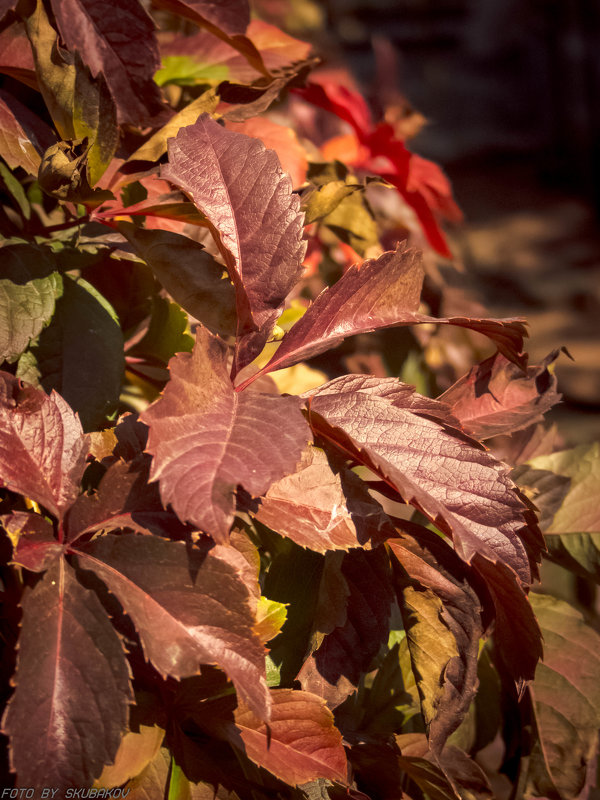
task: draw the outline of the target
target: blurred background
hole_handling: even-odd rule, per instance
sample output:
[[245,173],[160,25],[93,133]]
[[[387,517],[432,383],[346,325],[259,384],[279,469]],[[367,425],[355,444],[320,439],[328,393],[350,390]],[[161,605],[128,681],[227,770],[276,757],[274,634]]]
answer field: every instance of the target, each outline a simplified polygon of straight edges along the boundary
[[557,371],[565,402],[552,413],[570,445],[600,438],[600,3],[596,0],[327,0],[323,2],[261,0],[261,14],[273,14],[292,32],[307,38],[311,31],[319,54],[328,53],[326,67],[346,63],[370,99],[402,96],[426,121],[415,115],[417,134],[408,142],[410,150],[441,163],[451,181],[466,222],[449,230],[453,252],[465,268],[469,283],[493,316],[526,315],[530,325],[529,350],[534,364],[555,348],[566,345],[574,360],[561,356]]

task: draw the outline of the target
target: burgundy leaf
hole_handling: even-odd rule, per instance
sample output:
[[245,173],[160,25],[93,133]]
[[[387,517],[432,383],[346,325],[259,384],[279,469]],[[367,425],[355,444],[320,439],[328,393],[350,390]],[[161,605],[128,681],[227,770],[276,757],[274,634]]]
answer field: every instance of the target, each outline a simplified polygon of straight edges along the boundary
[[220,542],[227,542],[234,511],[234,493],[239,483],[252,495],[257,496],[267,491],[273,482],[294,470],[310,437],[310,430],[300,411],[300,398],[247,392],[235,393],[227,373],[226,350],[219,340],[199,326],[193,353],[180,353],[170,361],[171,378],[161,398],[142,414],[141,420],[149,425],[148,450],[153,456],[151,479],[159,481],[163,503],[170,503],[181,520],[193,523]]
[[325,636],[318,649],[307,659],[297,677],[304,689],[321,695],[332,708],[342,703],[358,684],[361,674],[367,671],[381,647],[388,640],[390,607],[393,597],[393,590],[388,558],[385,549],[378,548],[370,552],[355,550],[343,556],[341,573],[347,585],[348,593],[343,621]]
[[135,624],[146,656],[159,672],[179,679],[200,673],[200,664],[215,664],[222,668],[233,682],[239,695],[261,719],[268,717],[270,703],[265,678],[264,649],[253,631],[255,603],[241,577],[243,557],[232,548],[216,547],[209,551],[195,548],[189,552],[184,543],[165,540],[155,536],[105,534],[72,550],[80,557],[81,566],[92,571],[103,580]]
[[288,689],[275,689],[271,691],[272,713],[268,726],[242,705],[235,711],[235,729],[230,725],[229,737],[233,745],[239,746],[240,736],[246,756],[292,786],[323,778],[345,784],[347,780],[347,763],[341,735],[334,725],[333,716],[320,697],[307,692]]
[[394,529],[379,504],[371,498],[363,482],[342,463],[337,464],[318,448],[310,447],[304,453],[297,471],[275,482],[259,503],[257,510],[252,512],[257,520],[300,545],[322,553],[328,550],[347,550],[358,547],[367,547],[372,539],[376,544]]
[[250,11],[247,0],[225,0],[225,2],[212,2],[208,0],[157,0],[157,4],[184,18],[188,19],[203,28],[241,54],[251,67],[260,74],[266,77],[271,77],[259,51],[251,39],[244,34],[249,23]]
[[488,454],[483,446],[441,420],[448,412],[442,404],[437,419],[425,407],[435,406],[435,401],[422,399],[417,395],[407,402],[404,387],[396,397],[393,389],[398,385],[396,379],[379,379],[383,397],[375,394],[375,379],[369,379],[369,388],[354,390],[351,385],[361,378],[338,378],[318,390],[307,400],[314,432],[324,437],[350,456],[372,469],[399,493],[404,501],[413,505],[453,538],[457,552],[468,563],[476,553],[509,565],[526,585],[532,578],[531,563],[539,560],[543,541],[527,504],[521,499],[509,477],[508,468]]
[[29,386],[23,386],[19,380],[12,375],[2,372],[0,380],[0,483],[8,488],[40,503],[60,520],[77,496],[87,453],[87,446],[78,417],[56,391],[48,397],[44,392]]
[[[405,625],[428,732],[429,743],[433,752],[440,753],[448,737],[462,721],[474,697],[477,686],[477,666],[480,638],[483,634],[481,603],[472,585],[473,576],[470,570],[440,537],[425,529],[404,525],[418,530],[415,537],[402,532],[398,538],[388,540],[388,545],[394,556],[397,593]],[[441,612],[430,622],[422,618],[411,600],[411,593],[421,594],[430,591],[441,605]],[[454,639],[456,655],[448,659],[441,644],[437,625],[446,629]],[[422,623],[423,631],[411,637],[411,628]],[[433,695],[429,695],[428,689],[433,689]]]
[[492,599],[495,609],[495,625],[494,634],[499,658],[515,681],[520,693],[525,689],[525,681],[533,680],[537,664],[542,657],[542,640],[539,626],[528,599],[512,569],[501,562],[493,563],[477,554],[473,564],[475,568],[483,578]]
[[448,404],[466,432],[479,439],[486,439],[497,435],[508,434],[524,429],[537,422],[542,421],[544,413],[559,401],[561,396],[556,390],[556,378],[548,368],[558,358],[559,351],[555,350],[544,359],[540,365],[528,367],[525,373],[499,352],[476,366],[438,398]]
[[12,562],[35,572],[42,572],[49,568],[53,561],[60,557],[64,552],[64,545],[60,544],[55,537],[53,527],[46,519],[38,514],[23,512],[13,512],[13,513],[1,516],[0,521],[14,544]]
[[153,532],[166,534],[165,526],[181,530],[183,527],[173,515],[167,513],[162,505],[157,487],[148,483],[150,460],[147,456],[140,455],[128,464],[120,461],[111,465],[102,479],[95,494],[81,494],[69,511],[66,523],[68,541],[72,541],[83,534],[98,530],[112,530],[127,528],[144,533]]
[[169,163],[162,171],[163,176],[186,192],[218,233],[219,245],[236,288],[238,319],[238,337],[247,337],[239,343],[234,372],[250,362],[262,349],[282,308],[286,297],[300,277],[306,245],[302,238],[304,217],[300,210],[300,199],[293,194],[289,176],[282,172],[277,156],[257,139],[221,128],[208,114],[202,114],[194,125],[181,129],[176,138],[169,140]]
[[11,76],[34,89],[39,91],[32,49],[23,24],[15,22],[0,33],[0,73]]
[[129,123],[135,125],[160,124],[165,121],[166,111],[158,86],[154,83],[153,75],[161,65],[153,21],[138,0],[122,0],[117,4],[103,0],[50,0],[61,37],[69,50],[78,52],[94,78],[103,73],[116,106],[119,123]]
[[229,35],[245,33],[250,21],[250,10],[248,0],[179,0],[178,4],[186,9],[197,18],[202,18],[208,25],[217,27]]
[[55,137],[50,127],[9,93],[0,89],[0,152],[11,170],[21,166],[30,174],[37,175],[41,161],[41,156],[52,143]]
[[420,254],[414,250],[407,250],[402,243],[396,251],[388,251],[378,258],[350,267],[334,285],[323,290],[300,320],[287,332],[274,356],[261,372],[287,367],[338,345],[348,336],[385,328],[424,323],[444,323],[472,329],[489,336],[510,360],[520,365],[524,364],[524,357],[521,352],[525,330],[520,320],[471,319],[462,317],[438,318],[418,313],[419,301],[424,273]]
[[0,0],[0,23],[9,11],[14,11],[17,5],[18,0]]
[[100,773],[104,764],[113,761],[128,719],[128,707],[133,698],[129,683],[129,670],[122,644],[97,596],[81,586],[72,570],[63,558],[56,561],[32,590],[27,590],[23,603],[23,615],[15,679],[16,689],[9,703],[3,722],[3,728],[10,738],[11,767],[16,771],[18,784],[28,786],[50,786],[65,789],[75,786],[88,787]]

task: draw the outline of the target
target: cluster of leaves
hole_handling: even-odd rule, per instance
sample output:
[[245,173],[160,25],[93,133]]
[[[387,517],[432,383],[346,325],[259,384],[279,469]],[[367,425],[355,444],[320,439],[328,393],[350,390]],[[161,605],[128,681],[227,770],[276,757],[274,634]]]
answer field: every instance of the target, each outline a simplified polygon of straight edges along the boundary
[[[357,90],[318,73],[308,45],[251,16],[244,1],[162,0],[156,3],[162,34],[138,0],[103,5],[86,0],[2,0],[0,119],[2,261],[0,304],[0,462],[3,605],[2,633],[5,758],[17,786],[126,788],[134,798],[427,798],[492,797],[490,777],[509,776],[515,797],[577,798],[593,784],[600,717],[600,637],[576,609],[552,597],[529,593],[544,554],[592,580],[599,579],[598,447],[552,453],[552,435],[540,425],[544,412],[559,400],[550,357],[538,366],[526,366],[523,320],[436,314],[434,280],[423,303],[424,262],[415,240],[444,257],[450,254],[438,216],[460,217],[443,172],[407,150],[401,126],[374,119]],[[433,400],[391,374],[323,375],[305,364],[359,333],[438,325],[485,336],[498,350]],[[495,772],[476,756],[487,747],[500,754]],[[336,135],[319,142],[322,119]],[[393,198],[400,212],[392,214],[381,197]],[[531,498],[541,510],[541,532]]]

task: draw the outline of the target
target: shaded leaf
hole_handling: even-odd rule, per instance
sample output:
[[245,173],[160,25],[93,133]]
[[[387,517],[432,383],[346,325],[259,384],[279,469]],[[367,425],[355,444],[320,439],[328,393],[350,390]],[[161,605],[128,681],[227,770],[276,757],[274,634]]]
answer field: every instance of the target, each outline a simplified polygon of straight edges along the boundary
[[[347,763],[340,732],[335,728],[333,716],[321,698],[308,692],[286,689],[271,689],[272,715],[268,726],[255,717],[249,709],[239,705],[235,713],[235,726],[239,732],[245,753],[250,759],[290,785],[296,785],[320,778],[325,778],[343,783],[347,782]],[[230,731],[229,738],[234,746],[240,747],[235,731]]]
[[254,515],[260,522],[300,545],[323,553],[331,549],[347,550],[354,547],[367,546],[372,539],[377,543],[393,530],[390,522],[380,506],[370,496],[363,482],[342,464],[337,464],[318,448],[312,447],[304,452],[301,463],[295,472],[275,482],[260,501]]
[[99,73],[94,82],[82,64],[78,53],[75,58],[76,71],[75,75],[73,105],[73,129],[76,138],[86,138],[89,143],[89,149],[87,155],[87,166],[90,185],[94,186],[103,175],[113,158],[119,142],[116,107],[104,77],[103,73]]
[[157,278],[175,301],[193,317],[199,320],[210,330],[223,336],[234,335],[236,325],[234,287],[223,269],[201,245],[184,236],[160,230],[145,230],[126,223],[120,223],[119,228],[133,246],[140,257],[150,266]]
[[48,125],[6,90],[0,90],[0,154],[11,169],[21,167],[30,174],[36,175],[41,161],[41,155],[52,142],[54,138],[54,134]]
[[556,390],[556,378],[548,368],[558,357],[559,351],[555,350],[540,365],[528,367],[525,374],[499,352],[474,367],[437,399],[448,404],[466,432],[479,439],[486,439],[493,436],[512,433],[528,427],[532,424],[543,420],[543,414],[559,401],[561,396]]
[[[57,788],[86,787],[99,775],[105,763],[113,761],[128,719],[128,707],[132,694],[129,684],[129,670],[122,644],[96,595],[81,586],[70,566],[62,558],[52,566],[33,590],[28,591],[23,602],[23,616],[15,680],[16,688],[3,719],[3,727],[11,742],[11,766],[16,771],[19,784],[43,787],[48,783]],[[35,750],[36,758],[31,758],[32,746]]]
[[185,544],[150,536],[106,534],[89,542],[76,546],[81,566],[92,571],[103,580],[134,622],[147,658],[161,674],[181,678],[197,674],[201,664],[216,664],[226,671],[240,696],[261,719],[268,716],[270,704],[265,680],[263,648],[253,631],[255,621],[253,603],[229,548],[195,549],[188,552]]
[[483,633],[480,601],[472,585],[473,576],[448,545],[437,535],[423,529],[416,529],[414,538],[402,532],[399,538],[388,540],[387,544],[396,559],[396,586],[414,672],[421,699],[423,717],[428,729],[428,738],[432,751],[437,754],[441,752],[448,737],[462,721],[474,697],[477,686],[477,667],[479,640]]
[[600,666],[600,637],[596,631],[585,623],[581,614],[569,605],[552,597],[533,594],[531,600],[544,637],[544,661],[538,665],[534,681],[530,688],[539,743],[530,757],[527,792],[535,796],[561,797],[565,800],[579,797],[586,781],[586,771],[592,769],[597,755],[598,731],[600,724],[600,695],[598,677]]
[[100,1],[91,3],[84,0],[52,0],[51,5],[61,37],[70,51],[78,53],[95,79],[102,73],[115,104],[119,123],[128,123],[141,126],[149,124],[165,114],[165,107],[158,87],[152,78],[160,63],[153,20],[137,0],[124,0],[117,5]]
[[291,193],[291,181],[282,172],[276,156],[257,140],[222,128],[205,113],[195,124],[181,130],[169,146],[169,163],[161,174],[188,194],[218,233],[219,245],[236,289],[238,321],[238,337],[245,336],[236,353],[236,370],[246,365],[259,353],[281,311],[286,297],[300,277],[306,245],[302,240],[303,216],[299,210],[299,199]]
[[148,450],[153,456],[151,479],[158,480],[164,504],[171,503],[180,519],[191,522],[221,542],[227,542],[234,512],[234,493],[239,483],[252,495],[264,494],[274,481],[294,470],[310,437],[310,431],[300,411],[298,398],[247,392],[235,393],[227,373],[225,348],[218,339],[199,326],[193,353],[177,355],[170,363],[171,378],[161,398],[142,414],[141,418],[149,427]]
[[82,279],[76,281],[65,276],[63,294],[56,306],[56,311],[49,326],[42,331],[36,345],[30,350],[37,362],[41,385],[48,391],[55,388],[80,416],[84,430],[88,431],[103,426],[106,417],[116,409],[124,370],[123,339],[120,327],[107,303],[92,286]]
[[[466,437],[443,419],[449,417],[446,407],[413,393],[411,388],[393,379],[366,379],[359,376],[347,376],[335,380],[317,390],[307,400],[312,429],[359,462],[372,469],[400,494],[404,501],[413,505],[444,531],[452,535],[456,550],[465,561],[470,562],[476,553],[507,564],[527,585],[531,580],[530,558],[521,531],[531,529],[527,545],[539,535],[528,507],[520,498],[505,466],[491,457],[479,443]],[[531,554],[531,562],[539,560],[543,542]]]
[[77,496],[87,453],[87,447],[78,418],[61,396],[55,393],[48,397],[41,391],[29,386],[22,386],[18,379],[7,373],[0,373],[0,470],[2,477],[2,485],[38,502],[60,519]]
[[25,512],[13,512],[13,513],[1,516],[0,521],[12,542],[14,548],[12,562],[35,572],[42,572],[49,568],[55,560],[64,553],[64,545],[60,544],[55,537],[53,527],[49,521],[38,514],[33,514]]
[[[112,200],[113,196],[111,192],[99,189],[93,190],[88,179],[88,158],[91,151],[86,140],[76,139],[70,139],[56,143],[48,148],[43,157],[38,174],[38,182],[40,187],[45,193],[64,201],[69,201],[75,203],[83,203],[90,207],[98,206],[107,200]],[[103,169],[102,165],[97,161],[98,167]]]
[[57,299],[61,296],[63,288],[63,280],[56,268],[56,264],[48,256],[47,251],[34,245],[26,244],[5,245],[0,251],[3,264],[3,274],[0,280],[0,360],[15,361],[50,320],[54,313]]
[[422,323],[445,323],[470,328],[488,336],[514,361],[520,363],[524,329],[520,322],[512,320],[478,320],[459,317],[435,318],[417,312],[423,277],[423,269],[419,253],[400,245],[396,251],[387,252],[378,258],[352,267],[332,286],[323,290],[304,315],[284,337],[274,356],[261,373],[288,366],[337,346],[348,336],[384,328]]
[[315,620],[315,632],[313,636],[319,646],[304,664],[297,677],[305,689],[323,697],[332,708],[342,703],[358,684],[362,674],[368,671],[374,658],[388,638],[390,609],[393,597],[393,588],[387,554],[382,547],[369,552],[354,550],[344,556],[338,569],[344,581],[342,615],[336,619],[331,614],[331,601],[327,602],[326,592],[333,579],[331,570],[324,572],[321,589],[320,618]]
[[110,466],[102,478],[96,492],[79,496],[69,511],[67,518],[67,540],[72,541],[84,534],[100,530],[113,530],[128,528],[144,533],[151,531],[159,534],[167,532],[163,529],[169,527],[172,534],[177,533],[177,520],[163,509],[156,485],[148,485],[149,460],[147,456],[140,455],[129,463],[118,461]]

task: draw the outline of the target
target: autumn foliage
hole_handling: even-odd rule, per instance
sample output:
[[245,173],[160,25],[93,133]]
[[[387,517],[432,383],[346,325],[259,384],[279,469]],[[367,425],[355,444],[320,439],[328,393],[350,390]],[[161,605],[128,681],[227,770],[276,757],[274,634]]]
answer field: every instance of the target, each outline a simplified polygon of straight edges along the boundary
[[[545,557],[596,583],[600,575],[598,502],[600,453],[597,445],[559,451],[542,415],[560,400],[552,367],[558,353],[531,367],[524,352],[525,320],[448,313],[440,261],[452,255],[442,223],[462,218],[441,168],[412,153],[402,126],[376,117],[357,88],[322,69],[308,44],[251,15],[244,1],[157,0],[151,17],[139,0],[2,0],[0,44],[1,269],[0,274],[0,519],[2,530],[4,759],[8,785],[128,789],[130,798],[342,799],[538,797],[585,798],[595,780],[600,712],[600,635],[575,607],[534,590]],[[369,374],[327,368],[323,355],[356,336],[375,332],[410,350],[397,370],[382,360]],[[487,356],[459,375],[452,347]],[[420,392],[408,381],[418,363]]]

